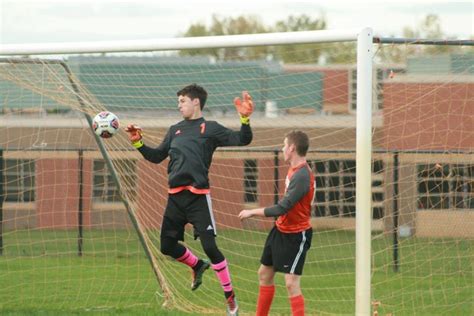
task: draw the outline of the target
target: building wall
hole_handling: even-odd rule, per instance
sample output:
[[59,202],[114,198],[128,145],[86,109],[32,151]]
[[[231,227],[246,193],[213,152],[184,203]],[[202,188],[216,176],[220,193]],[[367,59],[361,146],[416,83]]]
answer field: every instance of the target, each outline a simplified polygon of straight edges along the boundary
[[346,105],[348,108],[349,100],[349,69],[325,69],[320,71],[324,74],[323,89],[323,102],[325,106],[342,105]]
[[[78,177],[79,171],[77,159],[62,159],[47,158],[36,161],[36,187],[37,197],[36,202],[37,216],[37,228],[70,228],[77,227],[77,217],[79,201],[79,181]],[[84,201],[86,202],[84,216],[86,226],[90,225],[90,192],[86,192]],[[85,179],[84,185],[86,186],[90,179]]]
[[[446,152],[452,150],[470,152],[474,146],[474,84],[469,81],[465,82],[433,82],[419,83],[421,78],[411,77],[401,77],[399,81],[385,81],[384,89],[383,135],[380,139],[380,146],[390,150],[407,151],[411,150],[421,152],[416,154],[402,154],[400,169],[400,195],[399,204],[400,218],[399,225],[408,227],[414,235],[426,237],[434,235],[446,237],[474,235],[474,227],[466,225],[472,216],[472,209],[449,209],[421,210],[417,209],[417,198],[418,194],[417,181],[417,165],[430,163],[442,165],[455,164],[472,164],[472,154],[456,155],[450,154],[430,154],[429,151]],[[386,226],[391,227],[393,222],[388,216]],[[386,210],[393,212],[391,205],[387,205]],[[420,153],[424,150],[425,154]]]
[[[32,203],[4,203],[4,230],[17,229],[52,228],[59,229],[76,229],[78,224],[79,188],[78,182],[79,176],[77,152],[7,152],[4,157],[20,159],[26,157],[36,159],[36,184],[37,200]],[[236,216],[242,209],[267,206],[274,203],[275,180],[274,175],[274,153],[217,152],[211,170],[211,177],[213,208],[219,230],[231,227],[251,227],[257,229],[268,229],[272,224],[272,219],[257,219],[241,223]],[[472,210],[417,210],[417,163],[472,163],[472,158],[469,154],[453,156],[449,154],[437,155],[428,154],[401,154],[399,173],[399,225],[409,227],[412,234],[419,236],[474,236],[474,226],[469,225]],[[137,170],[139,179],[135,186],[139,196],[131,204],[141,224],[145,229],[159,229],[167,199],[167,163],[151,164],[139,158]],[[101,156],[97,152],[85,154],[83,166],[83,227],[107,229],[126,227],[131,228],[131,221],[122,203],[110,203],[96,202],[92,200],[93,159]],[[383,176],[384,186],[384,219],[373,221],[373,229],[391,232],[393,228],[393,154],[383,154],[373,158],[383,159],[385,168]],[[248,204],[244,202],[243,172],[244,159],[256,159],[258,168],[258,202]],[[355,218],[335,218],[315,217],[313,223],[316,228],[338,228],[353,229],[355,225]],[[316,153],[309,154],[308,159],[355,159],[354,154]],[[283,194],[287,167],[280,158],[279,163],[279,197]],[[449,226],[457,228],[449,230]]]
[[418,84],[414,87],[407,83],[400,82],[394,83],[387,82],[384,86],[384,123],[383,127],[384,139],[382,146],[388,149],[413,150],[471,150],[474,146],[474,83],[434,83]]
[[[374,126],[373,143],[374,148],[400,149],[468,149],[474,147],[473,122],[473,84],[416,85],[416,90],[399,81],[385,84],[384,127]],[[20,126],[7,128],[7,133],[0,134],[0,142],[7,145],[5,157],[13,155],[18,159],[25,158],[37,159],[37,203],[5,204],[4,229],[35,228],[73,228],[77,223],[79,176],[77,151],[54,153],[39,150],[35,152],[8,151],[15,148],[34,148],[38,143],[64,146],[68,150],[83,148],[97,148],[88,129],[75,126],[63,128],[61,133],[53,126]],[[241,209],[269,205],[274,202],[273,153],[260,154],[256,153],[234,152],[228,153],[218,151],[211,170],[212,194],[218,230],[243,225],[264,229],[271,226],[271,219],[250,221],[241,224],[235,216]],[[417,190],[416,167],[412,158],[404,158],[400,168],[400,225],[409,226],[414,234],[427,235],[454,234],[474,235],[472,228],[462,226],[459,230],[436,230],[442,213],[453,219],[453,225],[465,224],[469,218],[470,211],[457,213],[454,218],[452,210],[435,211],[433,217],[429,217],[430,211],[417,211]],[[157,166],[139,159],[137,191],[140,198],[131,203],[145,228],[159,228],[167,197],[167,185],[166,162]],[[130,227],[130,219],[121,203],[100,203],[92,201],[92,158],[86,155],[84,162],[83,206],[84,226],[107,228]],[[331,119],[337,120],[341,117],[326,117],[318,126],[308,129],[312,150],[352,150],[355,146],[355,129],[353,125],[333,124]],[[283,136],[298,125],[287,124],[292,117],[288,116],[269,128],[267,121],[253,120],[255,139],[252,146],[280,149]],[[392,231],[393,193],[392,155],[384,158],[386,168],[384,192],[385,197],[384,204],[385,216],[382,221],[373,221],[373,228]],[[244,204],[243,173],[243,159],[258,159],[258,203]],[[315,227],[353,228],[354,219],[314,218]],[[287,166],[279,160],[279,197],[283,194]],[[166,126],[147,129],[147,137],[154,140],[159,139],[165,134]],[[114,137],[109,143],[120,149],[129,150],[129,145],[124,137]],[[417,154],[420,162],[433,162],[439,156]],[[454,162],[472,163],[472,156],[467,155],[455,158]],[[422,97],[433,88],[437,95],[429,98]],[[333,153],[322,159],[337,159],[343,156]],[[315,152],[308,159],[321,159],[322,155]],[[64,124],[59,120],[52,120],[51,124]],[[229,176],[228,166],[232,166],[233,174]],[[17,139],[15,146],[8,142],[12,139]],[[399,92],[401,88],[406,92],[402,98]],[[310,119],[318,120],[320,118],[305,118],[305,123]],[[425,118],[434,115],[437,119]],[[435,138],[428,136],[437,133]],[[162,125],[169,125],[166,120]]]
[[333,67],[324,67],[312,65],[286,65],[283,70],[287,73],[301,73],[316,72],[322,74],[322,97],[323,111],[327,113],[349,113],[349,80],[350,70],[354,67],[347,65],[348,66]]

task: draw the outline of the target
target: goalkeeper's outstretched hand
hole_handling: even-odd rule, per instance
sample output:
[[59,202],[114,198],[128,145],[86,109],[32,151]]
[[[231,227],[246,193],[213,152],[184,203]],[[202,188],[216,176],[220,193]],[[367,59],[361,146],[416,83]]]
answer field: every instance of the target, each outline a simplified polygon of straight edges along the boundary
[[254,109],[254,106],[251,95],[246,91],[242,91],[242,100],[238,97],[237,96],[234,100],[234,104],[241,117],[249,118],[248,117],[253,113]]
[[141,128],[138,126],[134,124],[129,124],[125,129],[125,130],[128,134],[129,139],[134,145],[138,143],[143,143],[142,141],[142,137],[143,133]]

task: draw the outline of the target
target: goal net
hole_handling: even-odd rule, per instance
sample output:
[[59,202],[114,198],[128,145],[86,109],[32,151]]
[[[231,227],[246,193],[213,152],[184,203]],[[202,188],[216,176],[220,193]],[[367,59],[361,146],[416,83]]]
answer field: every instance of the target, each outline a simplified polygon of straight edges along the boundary
[[[217,226],[217,245],[228,260],[234,289],[243,314],[254,314],[258,290],[257,272],[262,248],[274,219],[252,219],[240,222],[236,216],[243,209],[273,205],[284,192],[287,169],[281,153],[284,135],[297,128],[309,134],[311,145],[307,158],[316,178],[316,193],[312,208],[313,238],[301,282],[308,315],[354,314],[356,302],[356,152],[357,80],[356,43],[328,43],[170,51],[117,53],[0,59],[0,95],[2,102],[0,118],[0,280],[0,312],[77,312],[90,311],[140,313],[190,312],[196,314],[221,314],[225,307],[223,292],[212,270],[207,271],[199,291],[190,291],[191,274],[188,267],[160,254],[159,232],[167,197],[167,160],[158,165],[147,162],[130,144],[123,127],[133,122],[143,127],[145,143],[157,147],[170,126],[182,119],[177,109],[176,92],[192,82],[204,86],[209,93],[203,116],[235,130],[241,125],[231,100],[248,89],[257,107],[250,120],[254,136],[250,146],[216,150],[210,172],[212,205]],[[473,286],[472,273],[474,233],[474,53],[470,48],[405,44],[374,44],[372,87],[371,262],[371,300],[373,313],[400,315],[424,314],[467,315],[471,311]],[[89,124],[90,118],[105,109],[118,115],[122,129],[111,139],[95,139]],[[270,313],[285,315],[291,313],[283,276],[276,274],[276,294]],[[192,227],[186,227],[185,243],[198,257],[205,257],[199,241],[194,240]]]

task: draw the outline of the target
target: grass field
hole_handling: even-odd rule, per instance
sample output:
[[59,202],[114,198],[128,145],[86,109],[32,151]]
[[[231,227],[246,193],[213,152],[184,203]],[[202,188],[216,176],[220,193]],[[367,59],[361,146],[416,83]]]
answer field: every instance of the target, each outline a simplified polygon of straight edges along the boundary
[[[90,314],[113,315],[190,315],[176,310],[169,311],[161,308],[162,299],[157,295],[158,285],[147,260],[133,231],[85,231],[84,250],[82,257],[77,256],[77,231],[17,231],[4,233],[4,251],[0,259],[0,315],[69,315]],[[473,242],[468,240],[403,239],[400,249],[400,273],[392,272],[391,237],[380,235],[373,239],[373,252],[372,297],[381,301],[380,315],[391,313],[395,315],[470,315],[473,311]],[[302,282],[308,309],[322,315],[354,315],[354,232],[327,231],[314,234],[312,249],[309,253]],[[255,303],[258,286],[256,272],[259,265],[258,260],[265,233],[243,234],[238,231],[222,231],[217,242],[231,264],[234,285],[237,289],[242,310],[251,313],[255,310]],[[212,272],[206,273],[203,287],[194,293],[188,289],[190,275],[186,267],[170,260],[159,259],[164,271],[180,299],[215,311],[224,309],[221,290]],[[289,306],[283,284],[283,278],[279,275],[277,292],[272,309],[280,314],[289,314]],[[190,240],[189,245],[198,252],[201,248],[197,242]]]

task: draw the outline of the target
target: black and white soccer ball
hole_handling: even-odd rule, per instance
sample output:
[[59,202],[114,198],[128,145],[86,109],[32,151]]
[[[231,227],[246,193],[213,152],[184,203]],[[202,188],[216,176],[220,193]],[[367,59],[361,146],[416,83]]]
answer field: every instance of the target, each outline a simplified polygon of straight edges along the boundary
[[103,138],[110,138],[118,132],[119,128],[119,120],[117,116],[111,112],[107,111],[103,111],[96,115],[93,120],[92,127],[95,134]]

